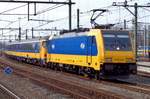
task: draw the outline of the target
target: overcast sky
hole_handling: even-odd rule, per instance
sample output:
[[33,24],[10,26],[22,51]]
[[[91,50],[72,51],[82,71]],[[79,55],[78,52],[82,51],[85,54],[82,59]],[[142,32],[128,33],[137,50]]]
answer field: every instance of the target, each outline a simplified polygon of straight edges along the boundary
[[[5,14],[27,14],[27,6],[26,4],[4,3],[0,3],[0,28],[16,27],[18,28],[20,24],[20,26],[22,29],[22,33],[23,33],[25,29],[31,29],[32,27],[37,28],[53,28],[57,27],[59,29],[64,29],[62,28],[68,29],[68,6],[65,5],[54,10],[51,10],[44,13],[40,14],[36,16],[30,16],[30,19],[50,20],[57,20],[57,21],[47,24],[47,22],[42,22],[28,21],[27,19],[27,15],[22,16],[14,15],[2,15]],[[72,6],[72,17],[73,15],[72,22],[72,28],[75,28],[76,26],[76,9],[79,8],[81,12],[85,12],[79,16],[81,16],[80,21],[80,25],[83,27],[90,27],[90,20],[89,20],[92,14],[93,13],[85,13],[86,12],[92,10],[92,9],[105,8],[109,10],[111,10],[110,11],[104,14],[98,20],[98,22],[101,24],[114,23],[122,22],[125,18],[127,20],[131,20],[133,17],[129,12],[122,7],[113,7],[111,6],[113,2],[122,2],[125,0],[71,0],[76,3],[76,4]],[[37,7],[37,12],[39,13],[44,10],[49,8],[50,7],[55,5],[38,4]],[[129,4],[133,4],[136,2],[139,4],[144,5],[150,2],[149,0],[128,0],[129,2]],[[148,7],[147,10],[139,9],[139,13],[138,16],[141,17],[146,15],[150,15],[149,11],[148,10],[150,10]],[[3,12],[8,10],[19,6],[23,6],[21,8],[11,11],[5,12]],[[30,14],[33,14],[34,5],[32,4],[30,4]],[[16,31],[12,32],[6,31],[2,31],[6,34],[17,34]],[[149,17],[143,19],[139,19],[139,21],[141,21],[150,22]],[[49,0],[52,1],[69,1],[67,0]],[[43,1],[50,1],[48,0],[40,0]],[[130,8],[132,12],[134,9]],[[39,26],[39,25],[44,25],[40,27]],[[33,1],[37,1],[39,0],[35,0]],[[60,19],[59,21],[56,19]],[[39,35],[38,32],[37,35]],[[30,1],[32,0],[27,0]],[[43,33],[45,32],[40,32]],[[1,31],[0,33],[1,35]]]

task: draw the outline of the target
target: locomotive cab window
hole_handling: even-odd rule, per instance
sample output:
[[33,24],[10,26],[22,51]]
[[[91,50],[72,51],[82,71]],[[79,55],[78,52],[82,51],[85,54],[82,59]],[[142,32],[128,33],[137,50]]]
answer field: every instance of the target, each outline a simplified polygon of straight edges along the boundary
[[115,35],[111,34],[104,34],[103,36],[104,40],[104,44],[105,50],[115,50],[115,43],[116,45]]
[[125,32],[121,33],[117,33],[113,32],[115,33],[112,32],[110,33],[103,33],[103,37],[105,50],[115,51],[119,51],[122,50],[127,51],[132,50],[132,48],[130,38],[128,33],[127,32],[123,33]]
[[130,40],[129,35],[117,35],[117,46],[121,47],[120,48],[120,49],[125,50],[131,50],[131,44]]

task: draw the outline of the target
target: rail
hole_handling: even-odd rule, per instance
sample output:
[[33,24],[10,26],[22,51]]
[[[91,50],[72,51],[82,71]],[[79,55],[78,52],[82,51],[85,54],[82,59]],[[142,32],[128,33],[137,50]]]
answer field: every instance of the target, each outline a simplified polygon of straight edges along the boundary
[[[6,95],[6,97],[8,97],[8,99],[22,99],[4,86],[2,84],[0,84],[0,88],[3,92],[2,93]],[[7,98],[6,99],[7,99]]]

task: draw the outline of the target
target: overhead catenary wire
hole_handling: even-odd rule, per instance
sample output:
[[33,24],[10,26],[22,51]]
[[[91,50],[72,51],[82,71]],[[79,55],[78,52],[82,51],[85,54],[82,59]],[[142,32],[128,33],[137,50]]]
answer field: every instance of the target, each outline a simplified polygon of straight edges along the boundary
[[[65,20],[69,18],[69,16],[67,16],[65,17],[52,20],[54,21],[48,22],[46,23],[35,27],[33,28],[38,28],[53,22]],[[90,10],[88,11],[80,12],[80,14],[87,14],[93,12]],[[72,17],[76,17],[78,15],[75,14],[73,15],[72,16]],[[111,6],[106,6],[109,7]],[[105,8],[107,7],[102,7]],[[79,16],[82,17],[84,16]],[[53,10],[52,8],[51,10]],[[57,7],[56,6],[56,8],[57,8]]]
[[150,12],[150,9],[149,9],[143,7],[141,8],[147,11]]
[[[10,25],[20,20],[14,21],[10,23],[4,27],[8,27]],[[49,11],[62,6],[62,5],[61,6],[57,6],[55,5],[55,8],[48,9],[47,11]],[[44,12],[37,12],[37,16],[38,14],[42,14],[42,13],[46,12],[45,10]],[[14,9],[18,9],[18,8],[23,7],[23,6],[21,6],[14,8]],[[28,17],[25,17],[20,19],[24,19]],[[9,9],[9,12],[10,10],[13,10],[13,9]],[[4,13],[4,12],[1,12],[1,13]],[[7,11],[5,11],[6,13]],[[26,4],[27,5],[27,4]],[[25,5],[24,6],[25,6]],[[54,7],[54,6],[53,6]]]
[[[42,14],[48,11],[53,10],[60,7],[64,6],[66,5],[61,4],[63,5],[60,5],[56,4],[48,8],[43,10],[36,13],[37,15]],[[64,2],[69,1],[67,0]]]
[[65,5],[55,5],[47,9],[37,12],[36,14],[39,15],[51,10],[64,6]]
[[[65,17],[52,20],[54,21],[44,23],[44,24],[34,27],[34,28],[38,28],[46,25],[53,22],[60,21],[68,19],[68,16]],[[124,8],[118,8],[120,9],[116,9],[110,10],[108,11],[110,12],[114,11],[113,12],[119,11],[120,13],[121,14],[121,10]],[[80,14],[87,14],[91,13],[91,10],[87,10],[89,11],[80,12]],[[110,9],[112,9],[110,7],[114,7],[110,5],[110,6],[104,7],[102,8],[107,8],[108,7]],[[124,22],[120,22],[121,20],[120,21],[115,24],[123,23]],[[72,16],[72,17],[76,17],[76,14],[75,14],[73,15]],[[133,21],[131,20],[127,20],[127,22]],[[82,15],[79,17],[84,17]],[[121,15],[120,16],[119,14],[119,18],[122,18],[120,17]],[[148,16],[144,16],[142,17],[147,17]],[[141,17],[140,17],[141,20],[143,18]],[[101,9],[101,8],[100,7],[100,9]]]
[[[46,12],[63,6],[65,5],[57,5],[57,4],[45,10],[39,12],[38,11],[36,15],[38,15]],[[27,5],[28,4],[24,5],[10,9],[6,11],[1,12],[1,14],[7,12],[20,8]],[[7,25],[6,26],[6,27],[18,21],[20,20],[18,20],[13,22],[12,22]],[[22,18],[20,19],[23,19],[28,18],[26,17]],[[11,32],[13,31],[8,31]],[[57,21],[59,21],[58,19]],[[26,24],[27,26],[27,23]],[[25,25],[24,24],[24,26],[25,26]]]
[[[52,22],[61,21],[61,20],[66,20],[68,18],[68,16],[66,17],[55,19]],[[42,13],[45,13],[45,12],[50,11],[50,8],[48,9],[47,10],[45,9],[45,10],[43,10],[44,12],[41,11],[37,12],[37,14],[42,14]],[[47,22],[39,26],[40,27],[45,25],[51,23],[51,22]],[[90,11],[87,11],[87,12],[82,12],[80,14],[88,14],[88,13],[91,13]],[[119,10],[119,9],[113,9],[113,10],[111,10],[112,13],[114,11],[115,12],[116,10]],[[110,9],[111,6],[108,6],[108,7]],[[51,10],[53,10],[53,8],[51,7]],[[74,17],[76,17],[76,15],[73,15]],[[120,8],[122,10],[123,8]],[[118,23],[121,23],[121,22],[118,22]],[[35,28],[38,28],[38,27],[35,27]],[[124,23],[122,22],[122,23]],[[56,6],[56,5],[55,5]],[[58,5],[57,6],[58,6]],[[59,5],[60,6],[60,5]],[[56,7],[57,8],[57,7]],[[107,7],[106,7],[107,8]],[[82,16],[81,17],[82,17]],[[132,21],[132,20],[131,20]]]
[[[150,17],[150,15],[146,15],[141,17],[137,18],[139,19],[142,19],[148,17]],[[131,20],[127,20],[126,22],[132,22],[133,20],[132,18]],[[125,22],[120,22],[118,23],[113,23],[116,24],[121,24]]]
[[[47,11],[50,11],[50,10],[56,9],[56,8],[63,6],[63,5],[57,5],[57,4],[51,7],[42,11],[37,12],[37,15],[47,12]],[[4,12],[11,11],[11,10],[14,10],[19,8],[25,6],[25,5],[20,6],[12,9],[9,9],[9,10],[2,12],[3,14]],[[67,19],[68,17],[65,17],[65,18],[55,19],[53,22],[55,22],[55,21],[61,21],[61,20]],[[80,12],[80,14],[85,14],[91,12],[92,11]],[[111,6],[103,7],[103,8],[106,8]],[[27,5],[27,4],[26,4]],[[12,24],[12,23],[11,23]],[[8,26],[8,25],[7,26]]]
[[[65,6],[63,5],[59,5],[57,4],[53,6],[48,8],[49,9],[45,9],[36,13],[36,15],[42,14],[48,11],[53,10],[60,7]],[[21,7],[26,6],[24,5],[20,6],[12,9],[10,9],[6,11],[4,11],[6,12],[17,9]],[[27,15],[25,14],[15,14],[18,15]],[[13,24],[14,23],[11,23],[6,26]],[[12,15],[10,14],[3,14],[6,15]],[[67,1],[69,0],[65,0]],[[13,15],[15,15],[14,13]],[[25,18],[27,18],[26,16]],[[26,3],[26,5],[27,5],[27,4]],[[24,19],[24,18],[23,17],[23,19]],[[57,21],[58,21],[58,20],[57,19]],[[26,23],[26,25],[27,25],[27,24]],[[24,25],[23,24],[23,26],[24,26]],[[4,13],[4,12],[3,12],[3,13]]]
[[0,21],[9,22],[10,23],[15,21],[6,20],[0,19]]
[[28,4],[25,4],[11,9],[5,10],[7,11],[0,12],[0,14],[1,14],[12,11],[18,9],[27,5]]
[[[8,27],[10,27],[8,26],[14,23],[19,21],[19,19],[14,21],[13,21],[6,25],[5,28]],[[24,19],[28,17],[22,17],[24,18],[20,18],[20,19]]]
[[[46,22],[46,23],[35,27],[35,28],[39,28],[39,27],[43,26],[52,22],[60,21],[64,20],[68,18],[68,16],[66,17],[55,19],[54,20],[50,22]],[[86,14],[92,12],[90,11],[86,11],[84,12],[80,12],[80,14]],[[141,18],[148,17],[150,15],[146,16],[141,17]],[[76,17],[76,15],[71,16],[74,17]],[[119,23],[123,23],[121,22],[117,22],[117,24]],[[116,9],[117,10],[112,10],[114,11],[118,10]],[[131,21],[133,20],[128,20]],[[82,17],[82,16],[81,15],[81,17]],[[128,21],[127,20],[127,22],[128,22]]]

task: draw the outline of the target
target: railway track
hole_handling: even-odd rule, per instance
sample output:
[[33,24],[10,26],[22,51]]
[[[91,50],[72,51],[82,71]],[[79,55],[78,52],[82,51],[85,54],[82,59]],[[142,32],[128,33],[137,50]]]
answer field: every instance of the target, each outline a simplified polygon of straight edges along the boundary
[[[78,84],[72,81],[67,81],[69,80],[63,79],[61,77],[61,79],[53,77],[49,77],[43,76],[28,70],[24,70],[17,68],[14,66],[12,67],[14,70],[15,74],[20,75],[26,77],[35,82],[43,86],[43,85],[50,88],[51,89],[55,90],[64,94],[68,94],[74,98],[87,99],[99,99],[103,98],[118,99],[124,99],[128,97],[123,96],[110,92],[104,90],[96,89],[89,86],[79,84],[78,82]],[[1,62],[0,61],[1,65],[1,69],[4,69],[5,65],[10,66],[10,65],[10,64]],[[11,66],[13,65],[11,63],[11,65]]]
[[130,82],[121,80],[100,80],[100,81],[93,79],[86,78],[81,76],[69,74],[67,73],[65,73],[65,75],[72,76],[82,79],[89,81],[91,81],[97,83],[105,84],[106,85],[118,87],[129,90],[141,93],[150,94],[150,85],[146,84],[142,84],[138,83],[138,84],[134,82]]
[[[137,83],[137,81],[129,81],[123,80],[125,81],[121,80],[99,80],[101,81],[98,80],[86,78],[82,76],[75,75],[67,73],[64,73],[64,74],[69,76],[73,76],[77,78],[83,79],[89,81],[91,81],[97,83],[101,83],[106,85],[118,87],[129,90],[141,93],[150,94],[150,81],[149,84],[144,84],[141,82],[142,83]],[[133,79],[132,77],[131,79]],[[138,79],[137,77],[136,79]]]
[[[12,67],[15,69],[17,75],[18,74],[27,77],[38,83],[43,85],[48,86],[53,89],[61,90],[61,92],[65,92],[65,94],[69,94],[68,93],[73,97],[83,98],[88,99],[89,97],[95,99],[98,97],[103,97],[120,98],[127,98],[127,97],[119,95],[102,90],[98,90],[98,92],[91,87],[87,86],[80,85],[79,81],[75,81],[76,79],[73,81],[69,81],[70,78],[66,79],[60,79],[59,80],[53,78],[56,78],[54,77],[50,78],[48,77],[42,76],[38,74],[33,74],[34,71],[27,71],[21,70],[17,68],[14,68],[15,66]],[[66,73],[62,73],[69,77],[73,76],[77,78],[91,82],[99,83],[111,86],[119,87],[125,89],[141,93],[148,94],[150,93],[150,87],[146,85],[136,85],[124,83],[118,83],[114,82],[102,81],[93,80],[76,75]],[[49,71],[51,70],[43,68],[35,66],[33,67],[40,70],[42,70],[51,72]],[[62,86],[66,88],[68,89],[63,90]],[[12,66],[10,63],[6,65]],[[53,84],[54,85],[49,85],[49,83]],[[32,66],[32,67],[34,66],[30,65],[28,66]],[[6,63],[1,63],[3,64],[7,63],[5,62]],[[96,83],[95,86],[97,86]],[[69,90],[69,91],[66,90],[70,89]],[[87,90],[86,91],[86,92],[83,91]],[[58,81],[60,80],[61,80],[62,81]],[[65,81],[67,82],[62,82]],[[56,83],[59,82],[61,83]],[[80,92],[79,94],[77,93]],[[81,96],[83,95],[84,97]],[[38,71],[37,69],[36,71]],[[71,84],[68,84],[69,83]],[[94,90],[91,90],[92,89]],[[75,90],[77,91],[74,91]]]
[[15,94],[11,91],[1,84],[0,85],[0,99],[22,99],[20,97]]

